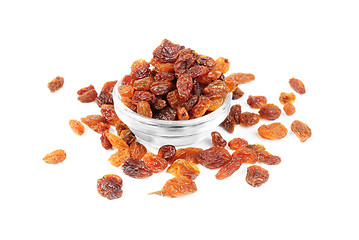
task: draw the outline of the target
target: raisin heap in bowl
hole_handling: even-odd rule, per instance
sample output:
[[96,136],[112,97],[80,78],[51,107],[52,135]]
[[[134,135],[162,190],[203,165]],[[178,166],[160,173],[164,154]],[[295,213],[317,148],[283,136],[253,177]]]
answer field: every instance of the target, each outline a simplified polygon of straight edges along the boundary
[[134,62],[131,67],[131,74],[124,77],[118,89],[122,102],[133,111],[138,113],[146,117],[164,120],[186,120],[200,117],[218,109],[223,103],[229,93],[235,90],[239,82],[234,78],[229,77],[225,78],[224,75],[229,69],[230,63],[227,59],[220,57],[216,60],[208,56],[197,54],[194,50],[175,44],[165,38],[160,45],[153,52],[153,57],[149,63],[141,59]]

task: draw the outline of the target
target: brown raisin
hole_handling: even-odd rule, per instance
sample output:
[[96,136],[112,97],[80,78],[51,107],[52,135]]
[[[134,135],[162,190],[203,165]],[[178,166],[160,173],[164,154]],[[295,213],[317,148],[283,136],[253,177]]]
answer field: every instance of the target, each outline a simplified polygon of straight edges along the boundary
[[174,71],[174,63],[161,63],[158,59],[154,58],[152,58],[150,62],[150,64],[154,67],[154,71],[158,72],[167,71]]
[[121,167],[124,173],[125,174],[131,177],[136,178],[145,178],[149,177],[153,174],[151,170],[142,160],[134,158],[127,158]]
[[66,158],[66,152],[64,151],[65,150],[59,149],[47,154],[46,154],[44,158],[43,159],[45,163],[52,164],[57,164],[63,162]]
[[298,79],[294,78],[291,78],[289,81],[289,83],[292,89],[296,91],[296,92],[300,94],[304,94],[306,92],[305,87],[302,81]]
[[145,91],[150,90],[150,88],[153,82],[153,78],[151,77],[144,77],[146,78],[139,79],[134,81],[133,86],[134,90],[137,91]]
[[163,82],[153,82],[150,88],[150,91],[154,94],[158,96],[164,95],[171,91],[175,88],[175,84],[171,82],[165,81],[161,81]]
[[129,129],[124,129],[126,130],[122,130],[119,137],[129,146],[130,144],[136,140],[136,138],[132,131]]
[[283,109],[286,114],[286,115],[290,116],[294,114],[296,111],[295,106],[291,103],[286,103],[285,105],[284,103]]
[[111,144],[111,145],[117,149],[128,148],[128,145],[127,144],[123,139],[116,135],[108,132],[105,133],[105,134],[108,140]]
[[170,106],[175,109],[179,107],[184,105],[184,103],[181,99],[180,97],[177,89],[176,89],[172,91],[167,94],[166,98]]
[[58,90],[63,87],[64,83],[64,78],[59,76],[57,76],[57,77],[53,79],[49,82],[47,86],[51,93],[52,91],[52,93]]
[[142,144],[138,142],[132,142],[130,145],[130,153],[132,158],[134,158],[141,159],[147,152],[147,151],[146,147]]
[[74,133],[80,136],[85,132],[85,128],[81,122],[76,120],[69,120],[69,124],[71,128]]
[[259,111],[259,116],[260,114],[261,118],[268,120],[274,120],[280,117],[281,113],[281,112],[280,108],[273,104],[267,104],[262,107],[261,107]]
[[236,87],[232,94],[233,94],[232,97],[233,100],[236,100],[240,98],[244,95],[244,93],[240,88]]
[[189,68],[193,66],[196,60],[197,56],[196,52],[188,48],[181,50],[179,53],[178,59],[176,61],[174,65],[174,69],[177,75],[180,75],[187,71]]
[[140,101],[139,103],[138,101],[137,108],[137,113],[138,113],[143,116],[150,118],[152,118],[152,112],[151,107],[149,103],[145,101]]
[[147,152],[142,158],[142,160],[148,167],[153,173],[157,173],[162,171],[165,170],[168,164],[168,162],[163,158],[150,152]]
[[227,150],[225,148],[221,147],[212,147],[210,148],[205,150],[198,154],[197,159],[198,162],[205,167],[210,169],[214,169],[219,168],[231,160],[231,156]]
[[135,104],[136,104],[141,101],[145,101],[150,103],[150,104],[154,102],[155,100],[156,99],[154,94],[150,92],[146,91],[135,91],[132,97],[132,103]]
[[232,116],[236,124],[239,124],[240,122],[240,117],[242,112],[241,109],[241,105],[237,104],[232,106],[231,106],[229,115]]
[[128,127],[123,121],[120,120],[119,119],[115,125],[116,131],[118,136],[119,134],[120,136],[121,131],[129,128]]
[[106,150],[110,149],[114,148],[113,147],[109,140],[107,139],[106,132],[102,133],[102,134],[100,138],[101,144]]
[[161,72],[157,72],[154,78],[154,81],[158,82],[161,81],[171,81],[175,79],[175,76],[174,72],[168,71],[159,71]]
[[190,161],[183,159],[177,159],[167,170],[167,172],[174,175],[175,176],[184,176],[189,178],[192,180],[194,180],[200,173],[200,171],[196,164]]
[[201,95],[198,100],[197,104],[192,108],[192,116],[196,118],[203,116],[210,106],[211,102],[211,101],[208,97]]
[[292,103],[294,102],[296,98],[295,94],[291,93],[287,93],[283,92],[280,95],[279,100],[281,104]]
[[172,108],[168,106],[158,112],[154,117],[154,118],[162,120],[167,120],[171,121],[176,120],[177,114],[177,110]]
[[227,163],[221,167],[215,176],[218,180],[222,180],[229,177],[230,176],[236,171],[239,169],[243,162],[241,158],[233,158]]
[[189,76],[193,78],[205,75],[206,74],[209,72],[209,68],[205,66],[198,65],[194,65],[196,66],[193,66],[186,72]]
[[311,137],[312,133],[311,134],[311,129],[304,123],[298,120],[296,120],[292,122],[291,127],[292,132],[299,138],[301,142],[305,142],[307,139]]
[[253,164],[257,162],[258,160],[258,159],[257,155],[255,151],[249,148],[241,148],[243,149],[239,149],[232,153],[232,159],[241,159],[242,162],[245,163]]
[[176,87],[177,85],[178,94],[181,100],[181,101],[186,102],[191,95],[191,92],[193,88],[193,81],[189,74],[181,74],[177,80]]
[[198,97],[197,95],[192,95],[194,96],[191,96],[183,106],[184,106],[187,111],[190,111],[197,102],[199,98]]
[[97,104],[100,108],[102,105],[103,104],[114,104],[113,102],[113,98],[112,94],[114,86],[117,82],[118,81],[109,81],[104,84],[102,89],[99,95],[97,96],[96,101]]
[[159,62],[164,63],[171,63],[175,62],[178,57],[179,53],[184,47],[177,44],[175,44],[170,41],[166,39],[164,39],[158,47],[153,51],[153,55]]
[[122,78],[121,83],[121,85],[131,85],[132,87],[134,80],[131,75],[126,75]]
[[256,77],[252,74],[246,73],[234,73],[225,78],[228,79],[226,78],[233,80],[234,80],[239,84],[243,84],[248,83],[254,80],[255,78]]
[[258,187],[267,182],[269,178],[269,174],[267,170],[261,167],[256,165],[253,165],[249,167],[248,166],[247,171],[246,180],[248,184],[254,187]]
[[144,60],[141,59],[136,61],[131,65],[131,75],[133,79],[138,80],[136,79],[141,79],[149,76],[150,70],[150,64],[148,63]]
[[78,100],[81,102],[86,103],[95,101],[96,97],[97,99],[97,94],[96,90],[95,90],[93,85],[91,84],[90,86],[83,88],[77,91],[78,96]]
[[[217,71],[224,74],[225,73],[229,70],[230,66],[230,63],[228,59],[221,57],[219,57],[215,62],[215,64],[213,68],[211,68],[211,72],[217,72]],[[218,79],[217,77],[216,79]]]
[[158,156],[159,156],[165,159],[167,162],[172,163],[172,159],[175,155],[176,154],[176,150],[175,146],[171,145],[163,145],[158,151]]
[[130,158],[130,149],[127,147],[122,147],[124,148],[120,148],[113,154],[112,154],[108,160],[113,166],[118,167],[122,165],[126,160],[126,159]]
[[203,90],[203,94],[208,97],[213,98],[222,98],[226,97],[229,92],[229,88],[227,86],[223,81],[219,80],[215,80],[215,81],[206,86]]
[[92,84],[87,87],[82,88],[77,91],[77,94],[80,95],[81,95],[88,91],[93,90],[95,89],[93,85]]
[[187,120],[189,119],[189,115],[185,107],[179,107],[178,106],[177,111],[178,120]]
[[253,150],[257,153],[260,151],[264,151],[266,149],[263,145],[259,144],[250,144],[245,147]]
[[167,106],[167,104],[166,100],[160,98],[156,98],[153,104],[153,106],[156,110],[160,110]]
[[212,143],[214,147],[225,147],[227,144],[226,140],[224,140],[220,133],[214,131],[214,132],[211,133]]
[[89,127],[96,132],[101,134],[104,132],[105,132],[109,131],[110,125],[104,117],[100,115],[88,115],[87,117],[83,118],[81,118],[81,121]]
[[260,116],[258,114],[249,112],[242,112],[240,116],[240,125],[244,127],[252,126],[258,123],[260,119]]
[[107,104],[103,104],[101,107],[101,113],[102,115],[110,125],[115,126],[119,119],[115,111],[114,106],[114,105]]
[[196,164],[200,163],[197,160],[198,155],[204,150],[201,148],[187,147],[189,148],[185,148],[177,149],[177,150],[174,156],[168,161],[171,163],[178,159],[184,159],[195,163]]
[[116,199],[121,197],[123,193],[122,189],[123,183],[122,179],[117,175],[113,174],[108,174],[97,180],[97,190],[100,195],[110,200]]
[[214,111],[221,107],[222,106],[224,101],[225,101],[225,97],[222,97],[218,98],[213,98],[211,99],[211,103],[208,109],[208,111]]
[[178,176],[168,180],[163,187],[161,191],[154,192],[149,194],[156,194],[162,196],[174,198],[179,197],[181,197],[185,195],[191,194],[197,191],[196,183],[187,177],[183,176]]
[[258,128],[258,134],[263,138],[270,140],[278,140],[284,138],[287,134],[288,131],[285,126],[280,123],[274,123],[267,125],[263,125]]
[[236,138],[232,139],[232,140],[228,142],[228,145],[231,150],[237,150],[245,148],[248,144],[248,143],[245,139],[241,138]]
[[281,158],[279,156],[275,156],[266,151],[262,150],[257,152],[258,160],[259,163],[264,163],[270,165],[276,165],[280,163],[281,162]]
[[197,64],[200,65],[205,66],[211,69],[212,68],[214,67],[215,63],[214,59],[210,57],[203,55],[198,55],[196,61]]
[[262,107],[267,104],[267,100],[265,96],[255,96],[249,95],[248,100],[247,98],[247,103],[251,108],[258,109]]
[[221,126],[227,131],[230,133],[233,133],[234,132],[235,124],[236,124],[234,119],[233,116],[229,115],[226,118],[220,125]]

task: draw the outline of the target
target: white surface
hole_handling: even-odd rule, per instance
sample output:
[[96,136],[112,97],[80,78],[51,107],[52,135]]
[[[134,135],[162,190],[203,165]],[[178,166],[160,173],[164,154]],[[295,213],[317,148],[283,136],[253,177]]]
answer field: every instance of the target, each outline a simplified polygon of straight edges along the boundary
[[[1,196],[0,216],[1,222],[0,239],[117,239],[336,239],[358,239],[357,225],[358,207],[358,137],[357,119],[358,45],[357,24],[359,20],[355,1],[301,1],[296,3],[273,1],[243,3],[223,1],[182,1],[173,3],[169,1],[83,1],[1,1],[0,6],[0,79],[2,110],[1,123],[3,144],[0,170]],[[213,57],[225,56],[232,62],[230,72],[249,72],[255,74],[257,80],[242,87],[246,95],[238,101],[245,111],[249,109],[245,102],[249,94],[267,96],[269,102],[280,105],[277,97],[283,91],[291,91],[287,79],[294,77],[301,79],[306,85],[307,93],[296,100],[297,113],[289,118],[283,114],[279,120],[287,126],[296,118],[311,126],[313,137],[303,144],[290,131],[284,140],[272,142],[259,138],[256,132],[258,125],[247,129],[237,126],[233,134],[226,134],[223,129],[217,128],[227,140],[237,137],[244,137],[251,143],[263,143],[271,153],[283,157],[279,166],[263,166],[270,171],[269,181],[260,188],[253,188],[245,182],[246,165],[228,179],[219,182],[214,176],[216,172],[201,167],[201,173],[197,180],[198,192],[193,195],[177,199],[172,199],[146,194],[160,189],[170,175],[163,172],[145,180],[129,179],[121,170],[111,166],[107,160],[111,153],[101,147],[98,135],[87,128],[85,134],[79,137],[72,133],[68,125],[68,120],[99,113],[99,108],[94,104],[83,104],[77,101],[76,90],[92,84],[99,90],[104,82],[121,78],[128,73],[132,62],[140,58],[150,60],[152,51],[165,38]],[[96,190],[96,180],[109,172],[120,175],[124,182],[122,199],[110,201],[99,196]],[[45,164],[42,159],[45,154],[61,147],[68,153],[65,162],[55,166]],[[45,85],[57,75],[65,77],[65,85],[60,91],[51,94]],[[202,147],[210,147],[209,140]],[[270,123],[262,120],[260,124]]]

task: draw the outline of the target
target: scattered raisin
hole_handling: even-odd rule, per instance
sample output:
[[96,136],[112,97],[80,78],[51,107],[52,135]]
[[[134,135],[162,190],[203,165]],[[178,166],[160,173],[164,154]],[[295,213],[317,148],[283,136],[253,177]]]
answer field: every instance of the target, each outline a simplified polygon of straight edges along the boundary
[[274,123],[267,125],[263,125],[258,128],[258,134],[263,138],[270,140],[278,140],[284,138],[287,134],[288,131],[284,125],[280,123]]
[[201,148],[187,147],[189,148],[185,148],[177,149],[177,150],[175,154],[169,162],[172,163],[176,160],[179,159],[184,159],[195,163],[196,164],[200,163],[197,160],[198,155],[204,150]]
[[167,170],[167,172],[174,175],[175,176],[184,176],[189,178],[192,180],[194,180],[200,173],[200,171],[196,164],[190,161],[183,159],[177,159]]
[[46,163],[51,164],[57,164],[63,162],[66,158],[66,152],[64,150],[60,149],[59,149],[47,154],[46,154],[44,158],[43,159]]
[[124,129],[126,130],[122,130],[119,137],[129,146],[130,144],[136,140],[136,138],[132,131],[129,129]]
[[105,133],[105,134],[108,140],[111,144],[111,145],[117,149],[128,148],[128,145],[127,144],[123,139],[116,135],[108,132]]
[[298,120],[296,120],[292,122],[291,127],[292,132],[299,138],[301,142],[305,142],[307,139],[311,137],[312,133],[311,134],[311,129],[304,123]]
[[243,162],[241,158],[233,158],[227,163],[221,167],[215,176],[218,180],[222,180],[229,177],[230,176],[236,171],[239,169]]
[[110,200],[116,199],[121,197],[123,193],[122,188],[123,184],[122,180],[118,175],[112,174],[108,174],[97,180],[97,188],[98,192],[101,196],[105,197]]
[[258,109],[262,107],[267,104],[267,100],[265,96],[255,96],[249,95],[248,100],[247,98],[247,103],[251,108]]
[[295,94],[291,93],[287,93],[283,92],[280,95],[279,100],[281,104],[292,103],[294,102],[296,98]]
[[163,158],[150,152],[147,152],[142,158],[142,160],[148,167],[153,173],[157,173],[162,171],[165,170],[168,164],[168,162]]
[[109,140],[107,139],[106,132],[105,132],[101,134],[100,140],[102,145],[106,150],[110,149],[114,148],[113,147]]
[[241,109],[241,105],[237,104],[232,106],[231,106],[229,115],[232,116],[236,124],[239,124],[240,122],[240,116],[242,112]]
[[241,159],[242,162],[245,163],[253,164],[257,162],[258,160],[258,159],[257,155],[255,151],[249,148],[241,148],[243,149],[239,149],[232,153],[232,159]]
[[127,147],[122,147],[124,148],[120,148],[113,154],[112,154],[108,160],[113,166],[118,167],[122,165],[126,160],[126,159],[130,158],[130,149]]
[[118,81],[109,81],[104,84],[102,89],[99,95],[97,96],[96,101],[97,104],[100,108],[102,105],[103,104],[109,104],[113,105],[113,98],[112,94],[114,86],[117,82]]
[[158,156],[159,156],[165,159],[167,162],[172,163],[172,159],[175,155],[176,154],[176,150],[175,146],[171,145],[163,145],[163,146],[159,148],[158,152]]
[[136,178],[145,178],[149,177],[153,174],[151,170],[142,160],[134,158],[127,158],[121,167],[124,173],[125,174],[131,177]]
[[232,98],[234,100],[236,100],[240,98],[244,95],[244,93],[240,88],[236,87],[233,92],[232,95],[233,93]]
[[227,144],[226,140],[224,140],[220,133],[216,132],[212,132],[211,135],[212,139],[212,143],[214,147],[225,147]]
[[49,82],[47,86],[51,93],[52,91],[52,93],[58,90],[63,87],[64,83],[64,78],[59,76],[57,76],[57,77],[53,79]]
[[276,165],[280,163],[281,162],[281,158],[279,156],[275,156],[266,151],[262,150],[257,152],[258,160],[259,163],[264,163],[270,165]]
[[102,115],[110,125],[115,126],[119,119],[115,111],[114,106],[114,105],[107,104],[103,104],[101,107],[101,113]]
[[187,177],[183,176],[178,176],[168,180],[163,187],[161,191],[154,192],[149,194],[156,194],[162,196],[174,198],[179,197],[181,197],[185,195],[191,194],[197,191],[196,183]]
[[258,114],[249,112],[244,112],[240,114],[240,125],[244,127],[252,126],[258,123],[260,119],[260,116]]
[[264,119],[269,120],[273,120],[277,119],[281,115],[281,111],[280,108],[273,104],[267,104],[262,107],[261,107],[259,111],[259,115]]
[[305,87],[302,81],[298,79],[294,78],[291,78],[289,81],[289,83],[292,89],[296,91],[296,92],[300,94],[304,94],[306,92]]
[[221,147],[212,147],[210,148],[205,150],[198,154],[197,159],[198,162],[205,167],[210,169],[214,169],[219,168],[231,160],[231,156],[230,154],[225,148]]
[[130,153],[132,158],[142,159],[142,158],[147,152],[147,151],[146,147],[142,144],[138,142],[132,142],[130,145]]
[[226,118],[220,125],[221,126],[227,131],[230,133],[233,133],[234,132],[235,124],[236,124],[234,119],[233,116],[229,115]]
[[256,77],[252,74],[246,73],[234,73],[225,78],[236,80],[235,81],[239,84],[243,84],[248,83],[254,80],[255,78]]
[[241,138],[236,138],[232,139],[232,140],[228,142],[228,145],[231,150],[237,150],[245,148],[248,144],[248,143],[245,139]]
[[296,111],[295,106],[291,103],[286,103],[285,105],[284,103],[283,109],[286,114],[286,115],[290,116],[294,114]]
[[83,88],[77,91],[78,96],[78,100],[81,102],[86,103],[95,101],[95,100],[97,97],[97,93],[93,85],[91,84],[90,86]]
[[248,167],[247,170],[246,180],[248,184],[254,187],[258,187],[268,181],[269,175],[268,171],[265,169],[261,167],[256,165],[251,165],[253,166]]
[[74,133],[80,136],[84,134],[85,130],[85,128],[81,122],[76,120],[69,120],[69,124],[71,128]]
[[109,131],[110,125],[104,117],[100,115],[88,115],[87,117],[83,118],[81,118],[81,121],[89,127],[96,132],[101,134],[104,132],[105,132]]

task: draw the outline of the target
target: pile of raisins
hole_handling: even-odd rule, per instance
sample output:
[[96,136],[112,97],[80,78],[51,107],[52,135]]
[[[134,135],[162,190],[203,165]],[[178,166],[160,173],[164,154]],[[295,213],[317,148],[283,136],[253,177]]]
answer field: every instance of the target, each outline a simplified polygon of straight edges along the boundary
[[[80,136],[84,134],[85,128],[84,124],[100,135],[99,140],[105,150],[116,149],[108,160],[114,167],[121,167],[124,174],[130,177],[140,179],[147,178],[156,173],[165,171],[175,176],[164,184],[161,190],[150,193],[173,198],[190,194],[197,191],[197,187],[194,181],[200,173],[199,164],[208,169],[217,169],[216,179],[221,180],[228,178],[238,170],[244,164],[251,164],[247,169],[246,180],[248,184],[254,187],[259,187],[269,180],[269,172],[257,164],[278,165],[281,161],[281,157],[270,154],[262,144],[250,144],[243,138],[234,138],[228,142],[224,139],[219,132],[211,132],[212,147],[206,149],[191,147],[177,149],[172,145],[165,145],[158,149],[157,153],[148,152],[146,147],[137,141],[136,137],[124,122],[119,119],[114,109],[112,92],[117,81],[109,81],[104,84],[99,95],[92,84],[77,91],[79,101],[83,103],[96,102],[100,109],[100,114],[89,115],[78,120],[72,119],[69,124],[74,133]],[[215,61],[210,57],[198,54],[192,50],[171,42],[165,39],[153,52],[153,57],[149,64],[143,60],[136,60],[131,67],[131,74],[124,77],[118,90],[121,96],[121,101],[130,109],[144,116],[164,120],[185,120],[200,117],[219,108],[223,103],[228,93],[233,92],[233,101],[240,98],[245,94],[237,85],[252,82],[255,78],[253,74],[243,73],[235,73],[225,77],[224,74],[228,71],[230,63],[227,59],[220,57]],[[281,115],[281,109],[272,103],[268,103],[265,96],[249,96],[246,103],[253,109],[258,109],[258,113],[242,112],[242,107],[238,104],[232,105],[230,112],[221,125],[229,132],[233,132],[236,125],[247,127],[255,125],[262,119],[272,121],[278,119]],[[122,180],[120,176],[113,174],[108,174],[97,180],[97,190],[100,195],[109,199],[116,199],[122,196]],[[258,129],[258,133],[263,139],[276,140],[284,138],[288,131],[281,123],[276,122],[268,125],[261,125]],[[303,122],[296,120],[291,123],[291,131],[304,143],[311,135],[311,129]],[[283,110],[288,116],[295,113],[295,108],[293,104],[296,98],[295,94],[282,92],[279,98],[280,103],[284,105]],[[43,159],[46,163],[55,164],[63,162],[66,158],[65,150],[59,149],[45,155]],[[300,94],[304,94],[306,89],[300,80],[293,78],[288,81],[293,90]],[[63,86],[64,81],[62,77],[57,77],[48,84],[49,91],[54,92]]]

